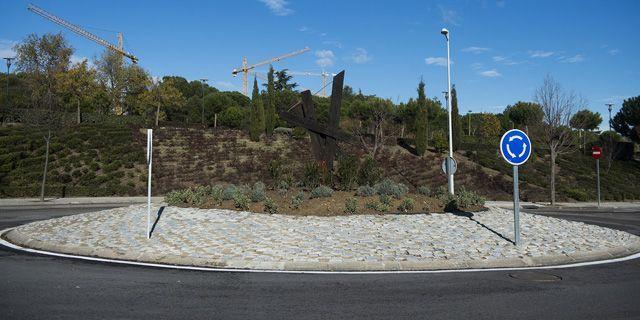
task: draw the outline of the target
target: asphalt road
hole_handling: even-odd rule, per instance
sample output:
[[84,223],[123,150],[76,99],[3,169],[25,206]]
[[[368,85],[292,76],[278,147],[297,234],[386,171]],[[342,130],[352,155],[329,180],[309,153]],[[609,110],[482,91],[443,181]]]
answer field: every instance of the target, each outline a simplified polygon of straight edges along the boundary
[[[417,319],[640,319],[640,260],[582,268],[546,270],[542,272],[487,272],[431,274],[344,275],[202,272],[113,265],[27,254],[0,247],[0,319],[103,319],[107,318],[130,319],[150,318],[157,319],[278,319],[283,318],[306,319]],[[640,234],[640,212],[624,211],[615,213],[590,210],[583,212],[546,210],[538,213],[604,225]],[[0,209],[0,225],[3,229],[36,220],[103,209],[101,208],[71,208],[73,209],[23,210]]]

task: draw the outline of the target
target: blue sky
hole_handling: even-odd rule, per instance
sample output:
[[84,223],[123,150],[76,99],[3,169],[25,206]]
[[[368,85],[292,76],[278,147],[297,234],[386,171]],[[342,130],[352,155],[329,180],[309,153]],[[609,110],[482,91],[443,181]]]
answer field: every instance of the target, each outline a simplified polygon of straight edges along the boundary
[[[291,0],[187,1],[63,1],[34,0],[34,4],[115,43],[117,30],[124,33],[125,47],[140,58],[140,65],[156,76],[181,75],[191,80],[203,77],[209,78],[212,85],[224,90],[241,90],[241,79],[231,77],[231,70],[240,65],[244,55],[251,63],[309,46],[311,51],[278,63],[273,66],[301,72],[346,71],[346,83],[366,94],[375,94],[398,102],[416,96],[415,89],[420,78],[425,78],[428,96],[439,96],[446,87],[446,45],[440,29],[446,26],[451,32],[452,78],[458,89],[461,112],[499,112],[507,105],[519,100],[530,100],[546,74],[550,73],[568,89],[574,90],[586,98],[590,109],[606,114],[605,102],[614,102],[618,107],[623,98],[640,94],[640,18],[640,1],[516,1],[512,0],[414,1],[297,1]],[[26,10],[28,1],[0,1],[0,56],[11,55],[10,46],[30,33],[63,32],[76,50],[76,56],[91,58],[101,53],[102,48]],[[321,87],[321,78],[299,76],[294,79],[305,87],[317,90]]]

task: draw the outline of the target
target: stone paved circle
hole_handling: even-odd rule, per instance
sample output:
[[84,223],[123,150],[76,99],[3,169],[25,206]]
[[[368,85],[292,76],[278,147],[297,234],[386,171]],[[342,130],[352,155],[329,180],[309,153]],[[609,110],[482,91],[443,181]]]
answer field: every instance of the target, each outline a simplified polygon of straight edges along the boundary
[[552,265],[622,256],[640,251],[640,237],[624,232],[582,223],[525,213],[521,213],[522,247],[517,249],[510,241],[513,237],[513,212],[495,207],[469,216],[449,214],[379,215],[358,215],[333,217],[273,215],[224,210],[165,207],[149,241],[145,236],[146,220],[146,208],[143,204],[35,222],[18,227],[6,234],[8,240],[17,244],[42,250],[118,259],[171,264],[246,269],[301,270],[414,270]]

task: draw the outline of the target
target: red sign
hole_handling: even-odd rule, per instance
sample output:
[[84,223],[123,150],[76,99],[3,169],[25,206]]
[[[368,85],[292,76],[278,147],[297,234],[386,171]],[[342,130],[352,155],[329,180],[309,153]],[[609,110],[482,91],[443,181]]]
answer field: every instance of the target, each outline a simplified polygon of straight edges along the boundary
[[593,146],[592,149],[592,157],[595,159],[599,159],[601,157],[602,153],[602,148],[598,146]]

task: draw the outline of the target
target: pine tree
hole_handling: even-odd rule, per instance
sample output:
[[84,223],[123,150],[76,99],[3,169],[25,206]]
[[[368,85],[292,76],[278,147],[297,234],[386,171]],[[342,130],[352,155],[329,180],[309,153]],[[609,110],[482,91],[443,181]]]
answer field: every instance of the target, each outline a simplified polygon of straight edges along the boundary
[[254,77],[254,85],[253,87],[250,120],[250,136],[251,140],[256,141],[260,141],[260,135],[265,131],[264,114],[264,110],[261,96],[258,89],[257,81]]
[[462,130],[461,119],[459,112],[457,100],[457,92],[454,84],[452,90],[451,99],[451,109],[452,125],[453,147],[454,151],[459,149],[461,141]]
[[427,111],[425,89],[425,84],[421,79],[417,90],[418,94],[417,105],[417,111],[415,119],[415,129],[416,127],[415,141],[416,151],[419,156],[422,156],[426,150],[427,146]]
[[267,104],[265,110],[265,126],[266,134],[270,136],[273,132],[276,122],[276,107],[274,81],[274,70],[272,66],[270,66],[268,74],[267,97]]

